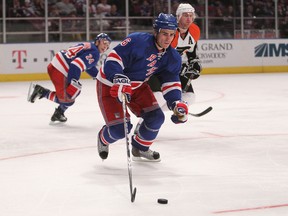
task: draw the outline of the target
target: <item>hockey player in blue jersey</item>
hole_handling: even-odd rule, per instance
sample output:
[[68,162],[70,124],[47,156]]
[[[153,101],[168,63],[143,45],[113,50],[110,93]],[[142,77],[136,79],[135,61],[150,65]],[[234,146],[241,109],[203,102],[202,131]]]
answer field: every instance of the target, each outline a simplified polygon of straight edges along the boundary
[[96,78],[98,71],[96,66],[102,52],[103,53],[108,49],[112,39],[106,33],[99,33],[93,42],[83,42],[70,47],[66,50],[62,50],[57,53],[56,54],[47,68],[49,76],[55,88],[55,91],[51,91],[37,84],[31,84],[29,89],[28,98],[28,102],[34,103],[37,98],[45,98],[59,104],[51,118],[52,123],[53,122],[57,121],[62,122],[68,121],[64,114],[67,109],[75,103],[76,97],[80,94],[82,86],[79,80],[82,72],[86,71],[91,77]]
[[[125,137],[124,128],[124,120],[122,106],[123,94],[130,110],[138,117],[142,117],[143,121],[136,133],[132,137],[132,160],[141,160],[160,161],[160,155],[157,151],[152,151],[150,147],[156,138],[160,128],[164,121],[164,114],[159,106],[155,97],[147,82],[153,74],[158,74],[161,84],[161,88],[165,99],[169,108],[173,113],[170,119],[175,123],[183,123],[187,121],[188,107],[186,102],[182,101],[181,83],[179,77],[181,66],[181,58],[175,49],[170,46],[175,34],[177,23],[176,19],[173,15],[160,13],[153,23],[154,33],[133,33],[129,35],[109,53],[97,76],[97,92],[98,102],[104,119],[106,123],[98,133],[98,151],[99,155],[103,160],[108,157],[109,149],[109,145]],[[132,128],[130,120],[130,115],[127,111],[128,131],[130,132]]]

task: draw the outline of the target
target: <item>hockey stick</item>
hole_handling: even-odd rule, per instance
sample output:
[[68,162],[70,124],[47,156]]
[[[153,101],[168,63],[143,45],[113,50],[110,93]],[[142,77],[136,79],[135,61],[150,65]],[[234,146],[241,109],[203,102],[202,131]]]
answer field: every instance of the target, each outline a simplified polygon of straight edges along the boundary
[[134,202],[136,194],[136,188],[135,186],[133,190],[132,179],[132,170],[131,161],[130,150],[128,134],[128,121],[126,115],[126,98],[124,94],[122,96],[122,107],[123,111],[124,127],[125,136],[126,140],[127,154],[127,160],[128,168],[129,182],[130,188],[131,202]]
[[187,113],[190,115],[196,117],[200,117],[210,112],[213,108],[211,106],[209,107],[203,111],[199,113],[195,114],[191,113]]
[[[196,117],[200,117],[210,112],[213,108],[211,106],[209,107],[203,111],[199,113],[195,114],[191,113],[187,113],[190,115]],[[184,88],[182,92],[182,93],[186,93],[188,89],[191,84],[192,80],[194,76],[194,73],[192,73],[188,79],[188,80],[185,87]],[[189,67],[186,67],[186,72],[188,68]],[[182,74],[185,74],[185,72],[182,72]]]
[[[188,70],[188,66],[187,64],[183,70],[182,68],[181,75],[182,76],[188,79],[188,80],[183,90],[181,91],[184,93],[186,93],[189,87],[190,86],[195,74],[193,72],[190,76],[190,77],[185,76],[185,74]],[[192,70],[196,72],[195,73],[198,71],[194,70]]]

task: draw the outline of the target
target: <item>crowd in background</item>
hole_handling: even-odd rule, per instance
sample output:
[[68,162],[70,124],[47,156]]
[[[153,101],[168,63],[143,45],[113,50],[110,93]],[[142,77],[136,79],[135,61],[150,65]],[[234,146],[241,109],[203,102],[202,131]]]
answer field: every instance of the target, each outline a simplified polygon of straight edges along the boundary
[[[98,18],[92,23],[92,27],[99,26],[101,21],[103,30],[115,29],[125,25],[125,19],[113,19],[113,17],[125,16],[125,0],[89,0],[90,4],[87,8],[86,4],[86,0],[48,0],[48,17],[85,17],[88,8],[90,17]],[[219,38],[233,38],[233,32],[235,28],[239,29],[241,12],[240,0],[232,0],[230,1],[222,0],[216,1],[209,1],[208,10],[208,14],[210,19],[211,33],[215,35]],[[275,9],[274,0],[244,0],[244,15],[245,19],[244,26],[245,29],[275,29]],[[8,0],[6,17],[44,17],[45,11],[44,0]],[[146,17],[155,17],[161,12],[168,13],[168,0],[129,0],[130,5],[129,12],[129,16]],[[280,38],[288,38],[288,0],[278,0],[278,10]],[[195,0],[191,1],[185,1],[194,6],[198,17],[205,17],[205,0]],[[152,26],[152,19],[143,19],[133,19],[130,24],[141,26]],[[171,12],[175,14],[176,9],[181,1],[179,0],[171,0]],[[36,20],[31,21],[35,29],[42,29],[44,24]],[[69,24],[72,29],[82,28],[84,25],[76,21]],[[57,30],[59,22],[55,21],[50,23],[49,30]]]

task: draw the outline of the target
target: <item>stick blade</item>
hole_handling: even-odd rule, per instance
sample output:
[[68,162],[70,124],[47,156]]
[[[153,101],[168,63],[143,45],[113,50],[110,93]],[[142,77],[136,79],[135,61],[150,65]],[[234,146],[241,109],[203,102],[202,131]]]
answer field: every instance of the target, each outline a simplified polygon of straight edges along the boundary
[[133,203],[135,201],[136,193],[137,189],[136,188],[136,186],[131,194],[131,202]]
[[200,117],[210,112],[213,108],[211,106],[209,107],[203,111],[199,113],[195,114],[191,113],[188,114],[195,117]]

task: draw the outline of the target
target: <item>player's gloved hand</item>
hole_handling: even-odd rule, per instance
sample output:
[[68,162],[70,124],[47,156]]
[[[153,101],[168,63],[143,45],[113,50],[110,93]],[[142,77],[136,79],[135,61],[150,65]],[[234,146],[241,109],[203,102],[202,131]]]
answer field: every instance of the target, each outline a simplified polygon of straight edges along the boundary
[[201,70],[202,72],[202,66],[200,62],[200,60],[198,57],[194,59],[189,61],[187,70],[186,75],[189,79],[191,77],[193,79],[197,79],[200,75]]
[[130,82],[130,79],[126,76],[122,74],[115,74],[114,78],[113,79],[113,85],[110,90],[110,92],[111,96],[117,98],[118,101],[122,103],[123,101],[123,100],[122,96],[124,95],[127,102],[129,103],[131,99],[132,89]]
[[185,123],[188,119],[188,104],[184,101],[177,101],[172,104],[172,109],[174,113],[171,117],[172,122],[176,124],[181,123]]
[[81,83],[77,80],[76,79],[72,79],[70,84],[67,86],[66,91],[69,97],[74,100],[80,93],[82,88],[82,87]]

